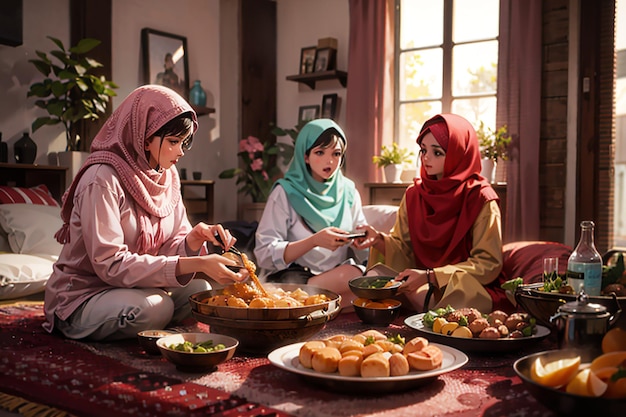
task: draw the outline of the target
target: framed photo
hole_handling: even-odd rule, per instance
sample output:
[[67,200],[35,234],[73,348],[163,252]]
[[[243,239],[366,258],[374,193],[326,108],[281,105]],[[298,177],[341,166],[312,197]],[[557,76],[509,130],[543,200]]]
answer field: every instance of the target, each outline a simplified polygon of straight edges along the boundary
[[335,58],[336,50],[332,48],[321,48],[316,50],[314,71],[316,72],[334,70],[335,66]]
[[327,94],[323,95],[321,110],[321,117],[324,118],[335,119],[337,110],[338,94]]
[[141,32],[143,59],[144,84],[156,84],[169,87],[176,91],[187,100],[189,93],[189,86],[187,42],[186,37],[176,35],[147,28],[143,28]]
[[307,106],[301,106],[299,109],[299,114],[298,119],[299,123],[306,122],[319,118],[320,106],[318,105],[311,105]]
[[300,74],[311,73],[314,71],[314,67],[316,52],[316,46],[306,47],[301,49],[300,66]]

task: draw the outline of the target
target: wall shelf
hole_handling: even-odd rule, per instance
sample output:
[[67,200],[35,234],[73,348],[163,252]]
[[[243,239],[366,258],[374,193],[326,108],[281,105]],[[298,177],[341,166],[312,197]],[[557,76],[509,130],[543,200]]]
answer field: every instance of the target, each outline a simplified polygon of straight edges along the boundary
[[321,71],[310,73],[286,76],[286,80],[302,83],[308,86],[312,89],[315,89],[316,83],[318,81],[336,79],[340,82],[343,87],[345,88],[347,84],[347,72],[338,70],[331,70],[327,71]]
[[198,116],[206,115],[208,114],[215,113],[215,109],[213,108],[203,106],[199,106],[191,105],[191,106],[194,110]]

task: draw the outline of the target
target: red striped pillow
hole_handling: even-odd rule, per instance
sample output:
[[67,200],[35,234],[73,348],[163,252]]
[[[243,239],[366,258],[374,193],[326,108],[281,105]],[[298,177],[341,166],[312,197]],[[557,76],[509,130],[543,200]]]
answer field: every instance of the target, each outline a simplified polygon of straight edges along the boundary
[[0,204],[34,204],[59,207],[58,202],[54,199],[45,185],[42,184],[31,188],[4,186],[0,186]]

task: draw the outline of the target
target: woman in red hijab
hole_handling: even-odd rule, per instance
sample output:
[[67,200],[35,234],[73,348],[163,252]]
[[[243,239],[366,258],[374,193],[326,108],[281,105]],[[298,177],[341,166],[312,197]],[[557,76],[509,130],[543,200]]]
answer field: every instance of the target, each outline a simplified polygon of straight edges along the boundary
[[[407,190],[400,205],[396,222],[389,236],[369,227],[367,238],[360,243],[361,248],[371,246],[370,263],[380,262],[398,273],[395,279],[404,281],[399,290],[417,311],[450,305],[455,308],[472,307],[487,312],[492,310],[492,297],[485,287],[497,279],[502,267],[501,215],[498,196],[488,182],[480,175],[481,165],[479,146],[475,130],[467,120],[455,114],[441,114],[429,119],[423,126],[416,142],[420,145],[421,174]],[[380,275],[386,268],[374,265],[371,273]]]

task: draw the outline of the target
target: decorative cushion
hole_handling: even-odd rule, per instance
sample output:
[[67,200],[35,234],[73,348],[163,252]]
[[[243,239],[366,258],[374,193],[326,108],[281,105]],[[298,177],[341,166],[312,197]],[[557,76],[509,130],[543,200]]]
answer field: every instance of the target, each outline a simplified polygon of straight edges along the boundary
[[543,272],[543,258],[550,257],[555,257],[559,258],[559,274],[564,274],[567,269],[567,264],[569,257],[572,252],[572,248],[561,243],[545,241],[519,241],[510,243],[503,245],[503,265],[502,274],[506,281],[514,278],[521,277],[524,279],[525,284],[541,281]]
[[44,256],[50,259],[57,259],[63,246],[55,240],[54,235],[62,226],[62,221],[60,217],[60,207],[30,204],[0,204],[0,226],[7,235],[9,244],[13,253]]
[[373,226],[377,231],[388,233],[393,227],[395,223],[398,209],[398,206],[388,205],[365,205],[363,208],[363,212],[369,225]]
[[53,206],[59,207],[57,201],[53,198],[48,189],[45,185],[42,184],[31,188],[4,186],[0,186],[0,204],[29,204]]
[[21,254],[0,254],[0,300],[19,298],[43,291],[48,280],[53,270],[53,261],[36,256]]

